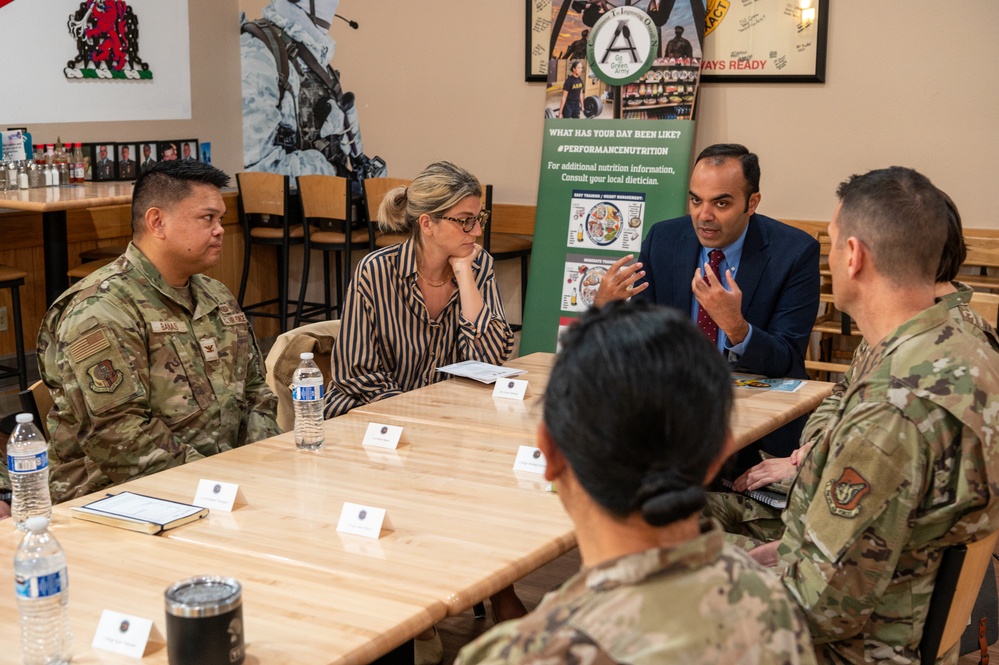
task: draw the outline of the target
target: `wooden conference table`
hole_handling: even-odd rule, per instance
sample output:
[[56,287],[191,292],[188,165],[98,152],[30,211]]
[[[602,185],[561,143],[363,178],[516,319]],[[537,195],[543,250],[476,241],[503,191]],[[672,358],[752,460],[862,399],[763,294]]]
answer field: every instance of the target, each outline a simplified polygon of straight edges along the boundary
[[[523,402],[492,398],[493,386],[466,379],[450,380],[356,408],[350,413],[388,424],[420,423],[443,424],[483,432],[503,432],[533,437],[542,416],[541,401],[555,356],[548,353],[535,353],[507,362],[507,366],[523,369],[528,373],[513,378],[530,381],[528,396]],[[794,394],[749,388],[734,389],[735,400],[731,423],[736,449],[740,449],[798,417],[814,410],[831,391],[832,383],[807,381]]]
[[[541,476],[512,471],[519,445],[533,445],[539,398],[553,357],[537,353],[509,363],[526,369],[533,393],[520,413],[507,412],[488,387],[465,380],[452,380],[380,402],[384,408],[430,392],[434,405],[443,389],[454,397],[447,420],[385,418],[354,412],[326,423],[326,446],[318,452],[297,451],[290,433],[124,484],[118,488],[190,503],[201,479],[239,484],[242,497],[232,513],[213,510],[206,519],[154,537],[72,519],[68,508],[93,500],[94,495],[55,507],[53,530],[67,552],[71,580],[70,613],[75,636],[74,663],[125,663],[134,661],[89,647],[102,611],[108,609],[152,620],[161,637],[165,630],[163,592],[173,581],[204,574],[231,576],[241,581],[248,663],[365,663],[389,653],[411,663],[411,650],[394,650],[437,621],[460,612],[571,549],[576,544],[571,522]],[[736,399],[736,438],[741,442],[768,427],[773,428],[820,402],[830,385],[810,383],[791,395],[756,392]],[[374,540],[335,531],[344,501],[386,509],[390,525]],[[368,423],[395,420],[405,428],[397,450],[361,446]],[[19,642],[14,594],[0,594],[0,639],[13,651]],[[0,578],[12,576],[13,551],[20,539],[7,520],[0,523]],[[166,663],[166,651],[160,636],[147,649],[144,662]]]
[[91,183],[86,184],[18,190],[0,191],[0,208],[42,213],[46,304],[51,304],[68,286],[68,237],[66,217],[66,210],[130,203],[132,195],[133,182],[123,182]]

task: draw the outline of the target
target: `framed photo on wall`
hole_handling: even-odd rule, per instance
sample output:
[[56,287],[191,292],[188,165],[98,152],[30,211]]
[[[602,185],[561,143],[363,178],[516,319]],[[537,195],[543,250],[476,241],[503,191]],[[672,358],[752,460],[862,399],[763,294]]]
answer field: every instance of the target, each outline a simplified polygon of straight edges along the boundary
[[160,161],[169,161],[179,159],[181,140],[171,140],[169,141],[160,141],[157,145]]
[[550,37],[552,10],[552,0],[526,0],[525,74],[525,80],[529,82],[542,82],[547,81],[548,58],[550,49]]
[[93,169],[94,157],[96,153],[96,144],[90,143],[83,143],[82,148],[84,160],[85,181],[93,181]]
[[723,2],[709,0],[705,28],[704,55],[701,67],[702,81],[734,83],[746,82],[777,83],[824,82],[829,0],[755,0],[751,2]]
[[116,143],[97,143],[95,146],[95,157],[92,165],[93,181],[98,182],[115,180],[117,170]]
[[138,143],[139,153],[138,159],[139,161],[139,173],[143,173],[159,160],[158,143],[151,141]]
[[138,163],[136,159],[137,151],[137,145],[133,143],[117,143],[118,180],[135,180],[138,174]]
[[181,141],[179,159],[186,160],[197,161],[199,157],[198,146],[198,142],[195,138]]

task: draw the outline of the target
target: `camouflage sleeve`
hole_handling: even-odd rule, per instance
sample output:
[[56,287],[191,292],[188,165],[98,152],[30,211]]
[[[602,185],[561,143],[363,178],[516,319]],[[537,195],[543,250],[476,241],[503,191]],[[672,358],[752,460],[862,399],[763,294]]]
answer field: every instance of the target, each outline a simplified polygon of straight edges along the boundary
[[[150,367],[144,322],[140,316],[106,297],[78,303],[67,310],[53,333],[44,327],[39,335],[40,367],[44,381],[52,391],[56,412],[49,420],[50,436],[50,454],[55,453],[54,465],[76,458],[79,451],[115,484],[142,475],[156,472],[202,457],[196,450],[175,440],[170,427],[159,415],[182,411],[189,398],[180,394],[171,403],[158,405],[156,417],[150,403],[151,386],[154,381],[172,381],[170,377],[153,372]],[[57,488],[53,487],[63,493],[73,488]]]
[[521,622],[512,621],[501,624],[479,639],[462,649],[454,665],[500,665],[504,664],[533,665],[554,665],[560,663],[585,663],[589,665],[615,665],[615,661],[583,632],[566,627],[560,628],[553,633],[541,635],[518,630]]
[[866,342],[862,342],[855,351],[850,365],[839,382],[835,383],[831,394],[816,409],[808,419],[801,435],[800,445],[813,444],[820,438],[830,421],[838,411],[843,398],[851,383],[854,372],[855,363],[866,351],[868,347]]
[[244,423],[246,430],[246,437],[239,438],[248,443],[262,440],[276,435],[282,432],[275,419],[277,404],[277,398],[266,382],[262,359],[252,328],[249,326],[250,342],[250,350],[248,357],[247,377],[245,391],[246,404],[244,416]]
[[[276,141],[281,126],[296,137],[299,130],[296,110],[295,90],[288,91],[281,103],[281,109],[277,107],[279,96],[277,68],[273,55],[262,41],[244,32],[241,37],[244,166],[248,170],[281,173],[294,177],[303,174],[317,174],[336,175],[331,163],[317,150],[287,150]],[[289,76],[297,81],[297,75],[292,69]]]
[[[817,449],[801,472],[784,514],[785,532],[778,549],[779,571],[786,586],[802,610],[815,643],[841,640],[860,633],[889,582],[911,534],[910,516],[916,508],[924,476],[926,442],[917,425],[902,415],[894,406],[883,403],[872,403],[854,409],[836,425],[827,459]],[[811,497],[804,487],[815,488]]]

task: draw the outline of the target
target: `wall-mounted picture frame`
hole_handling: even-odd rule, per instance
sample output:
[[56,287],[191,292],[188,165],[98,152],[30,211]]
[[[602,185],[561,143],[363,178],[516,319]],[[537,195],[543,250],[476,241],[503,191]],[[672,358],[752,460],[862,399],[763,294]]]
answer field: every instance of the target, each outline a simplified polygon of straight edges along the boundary
[[136,158],[137,152],[137,144],[133,143],[119,143],[116,145],[117,159],[117,179],[125,181],[135,180],[138,174],[138,162]]
[[745,83],[823,83],[825,79],[829,0],[754,0],[754,2],[708,3],[704,44],[704,56],[701,67],[702,82]]
[[98,182],[111,181],[116,179],[117,169],[116,144],[112,142],[99,142],[95,144],[94,157],[92,164],[92,176],[94,182]]
[[90,143],[83,143],[82,148],[84,159],[84,177],[85,181],[93,181],[93,170],[92,166],[94,162],[94,157],[96,153],[96,144]]
[[552,15],[552,0],[526,0],[525,70],[525,82],[544,82],[548,80],[547,72],[550,49],[550,34]]
[[168,161],[180,159],[180,147],[183,141],[181,140],[171,140],[167,141],[161,141],[157,143],[160,161]]
[[156,163],[159,159],[158,143],[154,141],[138,142],[139,160],[139,174],[143,173]]
[[180,142],[180,152],[178,158],[182,160],[198,161],[199,157],[198,146],[198,141],[195,139],[188,139]]

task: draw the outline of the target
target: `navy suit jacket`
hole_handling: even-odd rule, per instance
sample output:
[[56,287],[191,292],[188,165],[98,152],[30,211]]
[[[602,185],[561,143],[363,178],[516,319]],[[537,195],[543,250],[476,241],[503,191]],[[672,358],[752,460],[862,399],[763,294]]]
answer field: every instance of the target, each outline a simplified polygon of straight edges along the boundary
[[[759,214],[753,214],[750,219],[741,258],[734,280],[743,292],[742,315],[753,327],[752,338],[736,366],[750,372],[773,377],[807,378],[804,365],[804,352],[818,312],[820,284],[819,263],[819,243],[805,232]],[[693,302],[691,286],[701,247],[689,216],[655,223],[643,242],[640,257],[649,287],[634,298],[680,309],[689,316]]]

